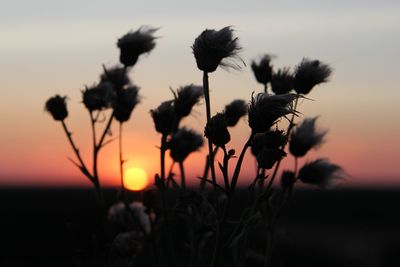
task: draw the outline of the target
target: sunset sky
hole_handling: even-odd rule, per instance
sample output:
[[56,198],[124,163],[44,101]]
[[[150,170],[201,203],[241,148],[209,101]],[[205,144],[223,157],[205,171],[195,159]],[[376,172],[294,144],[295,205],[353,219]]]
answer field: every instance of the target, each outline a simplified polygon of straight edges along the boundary
[[[97,83],[103,65],[112,66],[118,62],[117,38],[145,24],[159,28],[156,48],[147,56],[142,57],[130,74],[133,82],[141,88],[142,103],[134,110],[131,120],[125,125],[124,146],[126,166],[144,168],[152,177],[158,170],[160,137],[155,131],[149,112],[161,102],[173,98],[168,87],[176,88],[190,83],[201,84],[202,74],[197,68],[191,49],[194,40],[205,28],[218,29],[232,24],[243,48],[241,56],[248,65],[240,71],[226,71],[219,69],[210,75],[210,82],[213,113],[221,111],[224,105],[237,98],[249,100],[252,92],[262,91],[261,85],[257,84],[249,67],[250,61],[266,53],[275,55],[274,67],[295,66],[305,57],[320,60],[331,65],[334,71],[329,83],[317,87],[308,96],[311,100],[302,100],[299,109],[306,117],[321,115],[318,122],[322,129],[329,129],[326,143],[319,150],[308,154],[302,162],[324,156],[342,166],[349,176],[344,185],[400,185],[400,104],[400,89],[398,84],[400,55],[400,1],[273,1],[195,1],[68,1],[8,1],[0,0],[0,78],[1,82],[0,101],[0,185],[88,185],[87,181],[68,160],[73,154],[60,125],[44,112],[44,102],[54,94],[68,95],[69,116],[67,122],[86,160],[90,163],[91,147],[89,117],[81,102],[81,91],[85,86]],[[118,152],[116,142],[109,145],[102,151],[100,164],[101,180],[105,185],[116,185],[118,181]],[[249,132],[247,119],[243,119],[232,131],[232,142],[228,145],[239,152]],[[206,147],[187,160],[188,176],[197,178],[202,172]],[[205,106],[203,102],[183,124],[202,132],[205,119]],[[243,177],[254,177],[254,161],[249,154],[244,166]],[[288,157],[284,166],[292,169],[293,159]],[[113,128],[113,134],[117,137],[117,128]]]

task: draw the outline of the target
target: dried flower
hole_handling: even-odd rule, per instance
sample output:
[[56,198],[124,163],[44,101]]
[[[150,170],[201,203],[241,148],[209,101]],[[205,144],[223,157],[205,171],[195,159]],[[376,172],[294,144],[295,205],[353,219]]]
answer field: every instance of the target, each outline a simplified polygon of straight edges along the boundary
[[173,134],[168,144],[170,151],[170,155],[173,160],[177,162],[182,162],[188,157],[190,153],[197,151],[203,144],[203,137],[199,134],[192,130],[183,127]]
[[253,72],[256,79],[258,83],[265,85],[271,81],[272,72],[273,68],[271,64],[270,65],[271,57],[271,56],[266,54],[260,59],[258,63],[256,61],[252,61],[251,66]]
[[175,110],[173,105],[173,101],[166,101],[161,103],[157,109],[154,109],[150,111],[152,117],[155,125],[156,131],[164,135],[167,135],[171,133],[177,120]]
[[296,67],[294,81],[294,87],[295,91],[299,94],[308,94],[316,84],[317,85],[321,83],[327,82],[332,70],[329,66],[317,60],[312,60],[304,58],[298,66]]
[[295,173],[287,170],[282,172],[281,181],[280,179],[282,189],[284,189],[284,190],[292,188],[294,184],[296,181]]
[[[141,202],[133,202],[129,204],[129,209],[130,207],[131,212],[127,210],[124,203],[120,202],[111,206],[108,211],[108,218],[116,227],[126,231],[126,230],[130,229],[134,226],[139,222],[142,228],[146,233],[150,233],[151,229],[150,221],[148,216],[145,211],[145,208]],[[137,217],[132,219],[132,215]],[[138,227],[136,230],[140,230]]]
[[292,74],[291,73],[289,68],[282,68],[284,69],[279,69],[277,72],[272,74],[271,81],[271,87],[272,91],[276,94],[284,94],[288,93],[293,89],[294,85],[294,78]]
[[124,86],[129,84],[130,80],[128,76],[123,67],[119,66],[113,66],[115,67],[106,68],[105,67],[104,72],[100,77],[100,82],[107,82],[111,83],[114,87],[116,91],[117,91],[121,90]]
[[89,111],[100,110],[105,109],[111,106],[111,105],[115,99],[116,95],[112,85],[108,82],[101,82],[96,86],[90,87],[92,88],[87,88],[83,91],[82,92],[83,102],[85,106]]
[[119,233],[114,239],[112,243],[112,249],[114,253],[120,257],[126,258],[124,257],[130,258],[140,253],[143,248],[143,237],[136,231],[131,231],[129,232]]
[[68,113],[66,103],[66,97],[62,97],[58,95],[54,95],[56,96],[49,98],[46,102],[45,106],[45,110],[49,112],[55,120],[59,121],[63,121],[68,115]]
[[137,31],[133,32],[129,32],[119,39],[118,40],[117,45],[120,49],[120,62],[126,66],[134,66],[136,63],[140,55],[144,53],[149,53],[156,45],[154,40],[157,38],[152,35],[159,29],[154,28],[146,27],[141,26]]
[[300,169],[298,177],[303,183],[316,185],[322,187],[328,187],[332,185],[337,179],[341,179],[345,177],[345,175],[341,167],[337,165],[331,163],[326,159],[317,159],[317,160],[307,163]]
[[314,148],[318,148],[322,143],[327,132],[328,131],[320,131],[316,130],[315,124],[318,117],[308,118],[304,119],[302,123],[298,126],[294,130],[291,135],[291,138],[289,144],[289,149],[290,153],[296,157],[301,157],[305,155],[310,149]]
[[229,104],[225,106],[224,114],[227,125],[231,127],[235,126],[238,122],[240,118],[246,115],[248,110],[248,106],[246,102],[243,100],[234,100]]
[[176,93],[174,91],[174,105],[175,111],[179,119],[188,116],[190,113],[194,105],[198,103],[200,99],[203,95],[203,90],[202,86],[197,86],[192,84],[190,85],[184,86],[179,88]]
[[259,168],[271,169],[275,163],[287,155],[281,148],[287,142],[287,138],[283,131],[277,130],[271,130],[263,133],[256,134],[252,141],[251,148],[252,153],[256,156],[257,161]]
[[230,136],[229,132],[227,128],[227,123],[226,123],[224,114],[220,113],[217,113],[216,115],[212,117],[208,123],[206,124],[205,131],[205,136],[215,145],[220,147],[224,147],[230,140]]
[[252,99],[249,107],[248,120],[250,127],[254,133],[261,133],[266,131],[272,127],[278,120],[280,118],[290,113],[295,114],[296,110],[293,110],[292,103],[297,97],[296,94],[270,95],[264,93],[260,93],[255,96],[257,97],[252,96]]
[[235,59],[239,59],[238,53],[241,49],[238,43],[238,38],[233,36],[233,29],[229,26],[223,28],[219,30],[213,30],[206,29],[196,38],[192,47],[198,68],[203,71],[208,72],[214,72],[219,65],[223,67],[240,68],[240,66],[235,63]]
[[119,121],[119,122],[123,122],[128,121],[132,112],[135,107],[140,101],[138,94],[139,88],[133,85],[132,85],[127,88],[117,92],[117,98],[114,105],[114,113],[115,119]]

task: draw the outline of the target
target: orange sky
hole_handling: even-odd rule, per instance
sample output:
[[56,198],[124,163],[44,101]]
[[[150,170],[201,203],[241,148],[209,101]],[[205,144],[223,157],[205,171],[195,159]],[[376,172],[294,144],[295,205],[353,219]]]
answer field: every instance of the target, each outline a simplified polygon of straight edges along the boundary
[[[400,144],[397,140],[400,130],[398,121],[400,92],[397,84],[400,37],[398,18],[399,5],[389,0],[378,7],[371,3],[360,8],[357,1],[344,2],[340,1],[327,7],[306,1],[312,9],[299,7],[288,9],[289,3],[274,6],[257,0],[253,6],[241,10],[235,0],[230,7],[216,5],[205,22],[201,13],[204,7],[186,4],[175,10],[160,3],[158,9],[144,4],[141,10],[147,10],[146,16],[136,11],[126,12],[130,9],[137,10],[127,2],[111,9],[106,3],[96,4],[98,10],[86,16],[85,7],[81,10],[76,0],[63,8],[54,6],[45,1],[39,1],[32,9],[36,11],[24,17],[17,4],[10,3],[0,20],[0,26],[3,38],[0,54],[0,66],[2,86],[0,100],[2,129],[0,133],[0,185],[88,185],[85,179],[67,159],[73,155],[60,126],[43,111],[46,99],[55,94],[68,95],[70,115],[67,121],[86,160],[91,156],[89,119],[81,103],[81,89],[97,81],[102,64],[113,65],[119,59],[115,41],[130,29],[135,29],[144,23],[160,28],[156,49],[147,57],[142,58],[130,75],[135,84],[141,87],[142,103],[135,109],[131,121],[127,122],[124,140],[127,165],[145,168],[151,175],[156,172],[159,164],[158,146],[160,137],[154,130],[149,111],[163,101],[173,97],[168,89],[191,83],[200,84],[202,76],[197,69],[190,47],[198,34],[207,27],[217,29],[227,25],[234,25],[244,50],[241,56],[246,62],[266,52],[277,55],[273,63],[276,67],[295,66],[305,56],[322,60],[332,66],[334,70],[330,83],[318,87],[308,96],[316,101],[302,101],[300,111],[306,116],[320,115],[319,126],[329,130],[327,143],[318,151],[306,156],[306,161],[325,156],[342,166],[349,175],[346,185],[377,185],[400,184]],[[239,72],[218,70],[210,76],[213,112],[221,111],[225,104],[236,98],[249,100],[252,92],[261,90],[248,67]],[[116,184],[118,175],[117,143],[112,143],[101,152],[101,180],[107,185]],[[203,171],[204,149],[187,160],[188,176],[196,177]],[[232,147],[239,151],[249,131],[244,118],[232,132]],[[201,131],[204,123],[204,105],[198,105],[193,116],[185,120],[183,124]],[[250,156],[243,168],[244,177],[253,175],[254,163]],[[291,167],[292,159],[288,157],[286,166]]]

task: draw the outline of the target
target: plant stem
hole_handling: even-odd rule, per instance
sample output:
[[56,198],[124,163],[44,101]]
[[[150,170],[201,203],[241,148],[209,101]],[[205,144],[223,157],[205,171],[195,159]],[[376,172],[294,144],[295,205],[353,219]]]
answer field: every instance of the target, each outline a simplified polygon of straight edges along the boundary
[[[211,118],[211,109],[210,104],[209,87],[208,76],[208,72],[204,71],[203,74],[203,84],[204,96],[206,104],[206,110],[207,122],[208,124]],[[209,154],[208,159],[211,172],[211,177],[214,184],[213,187],[215,192],[217,191],[216,182],[216,177],[214,165],[214,159],[213,146],[212,142],[208,139],[208,146]]]
[[66,133],[68,139],[71,146],[74,151],[77,158],[80,164],[81,165],[77,165],[85,176],[93,183],[93,176],[91,175],[82,159],[78,148],[76,146],[72,138],[72,134],[68,129],[66,124],[63,120],[62,123],[62,125],[65,133]]
[[120,121],[119,128],[119,153],[120,171],[121,190],[121,198],[125,203],[126,199],[124,182],[124,172],[123,167],[124,163],[122,149],[122,127],[123,123],[121,122]]
[[[206,182],[205,178],[206,180],[208,177],[208,175],[210,167],[209,154],[207,154],[205,161],[205,166],[202,178],[204,178],[200,180],[200,192],[203,192],[205,188]],[[215,148],[214,146],[214,152],[213,150],[214,158],[217,155],[219,148],[217,145]]]
[[182,192],[185,193],[186,191],[186,181],[184,168],[183,161],[181,161],[180,160],[179,165],[181,176],[181,184]]

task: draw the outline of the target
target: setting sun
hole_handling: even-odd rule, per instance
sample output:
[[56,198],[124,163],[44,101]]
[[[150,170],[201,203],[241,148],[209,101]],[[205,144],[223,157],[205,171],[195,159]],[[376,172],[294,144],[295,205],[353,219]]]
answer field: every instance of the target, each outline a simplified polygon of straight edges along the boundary
[[131,168],[130,168],[125,172],[125,176],[124,180],[125,188],[129,190],[138,191],[142,190],[147,187],[149,180],[148,182],[148,177],[146,171],[141,168],[133,167]]

